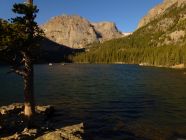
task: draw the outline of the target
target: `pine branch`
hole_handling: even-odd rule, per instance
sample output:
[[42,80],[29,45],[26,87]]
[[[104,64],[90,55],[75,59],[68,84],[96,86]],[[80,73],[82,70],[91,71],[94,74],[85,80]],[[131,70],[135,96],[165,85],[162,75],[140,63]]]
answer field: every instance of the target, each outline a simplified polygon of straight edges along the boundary
[[12,67],[8,73],[9,74],[14,72],[15,73],[18,75],[23,77],[26,76],[26,71],[25,73],[24,69],[13,67]]

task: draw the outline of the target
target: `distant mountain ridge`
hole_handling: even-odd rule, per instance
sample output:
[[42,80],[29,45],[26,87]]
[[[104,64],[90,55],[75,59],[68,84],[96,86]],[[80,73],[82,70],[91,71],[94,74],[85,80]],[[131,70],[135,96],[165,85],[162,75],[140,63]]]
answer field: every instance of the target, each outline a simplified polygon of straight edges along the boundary
[[80,16],[74,15],[64,15],[62,16],[58,16],[54,17],[46,23],[42,25],[41,26],[47,38],[59,44],[67,46],[71,48],[84,48],[88,46],[86,45],[96,42],[101,42],[115,38],[119,38],[123,36],[121,32],[116,27],[115,23],[111,22],[104,22],[92,23],[86,19]]

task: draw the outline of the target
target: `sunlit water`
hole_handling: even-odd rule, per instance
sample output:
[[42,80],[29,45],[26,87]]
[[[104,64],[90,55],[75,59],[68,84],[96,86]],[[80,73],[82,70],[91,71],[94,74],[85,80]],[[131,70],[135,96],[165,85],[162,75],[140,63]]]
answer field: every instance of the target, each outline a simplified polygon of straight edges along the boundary
[[[66,65],[54,64],[53,66],[43,65],[35,65],[35,90],[36,102],[39,104],[50,104],[55,105],[58,110],[57,120],[62,120],[66,123],[73,124],[84,122],[86,137],[90,139],[109,139],[113,140],[134,139],[168,139],[186,138],[186,75],[184,75],[184,70],[175,70],[160,68],[140,67],[136,65],[87,65],[70,64]],[[19,77],[13,74],[6,74],[8,67],[0,67],[0,105],[6,105],[15,102],[23,102],[23,85],[21,77]]]

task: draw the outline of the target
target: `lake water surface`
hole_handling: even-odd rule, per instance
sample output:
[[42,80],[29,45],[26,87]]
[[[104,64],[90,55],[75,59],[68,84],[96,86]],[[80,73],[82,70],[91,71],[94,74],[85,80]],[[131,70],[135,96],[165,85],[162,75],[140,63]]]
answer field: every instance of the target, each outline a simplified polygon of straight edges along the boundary
[[[69,64],[65,65],[55,64],[53,66],[43,65],[35,65],[35,90],[36,102],[39,104],[50,104],[55,105],[58,110],[57,120],[62,120],[66,123],[73,124],[83,122],[85,126],[85,132],[87,132],[87,138],[95,140],[99,139],[100,140],[104,139],[106,140],[151,139],[155,140],[166,139],[168,140],[180,138],[186,138],[186,75],[184,75],[184,70],[175,70],[163,68],[140,67],[136,65],[109,65]],[[8,67],[0,67],[0,105],[6,105],[15,102],[23,102],[23,86],[22,79],[16,75],[12,74],[6,74]]]

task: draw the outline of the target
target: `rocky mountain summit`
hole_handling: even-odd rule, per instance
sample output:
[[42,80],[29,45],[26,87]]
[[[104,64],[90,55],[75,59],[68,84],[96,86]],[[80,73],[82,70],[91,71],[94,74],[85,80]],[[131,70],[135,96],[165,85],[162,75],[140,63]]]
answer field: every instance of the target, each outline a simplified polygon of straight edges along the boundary
[[114,38],[118,38],[122,36],[122,33],[118,31],[117,27],[116,27],[115,23],[111,22],[99,22],[97,23],[91,23],[93,26],[95,30],[97,35],[98,35],[99,39],[99,41],[102,41],[100,42],[107,40],[113,39]]
[[107,40],[113,39],[114,38],[118,38],[123,36],[121,32],[119,32],[115,24],[111,22],[92,23],[84,18],[75,15],[73,16],[62,15],[64,16],[58,16],[54,17],[45,24],[44,23],[41,27],[44,31],[45,34],[47,38],[59,44],[67,46],[71,48],[83,48],[87,45],[94,42],[101,42]]
[[183,5],[184,4],[186,4],[186,0],[164,0],[163,3],[160,4],[150,10],[147,15],[142,18],[138,25],[138,28],[142,27],[146,25],[155,19],[159,17],[164,14],[166,10],[168,10],[171,6],[176,5],[174,6],[179,7]]
[[163,0],[165,1],[161,4],[150,10],[148,14],[140,21],[138,30],[134,33],[136,36],[140,36],[144,38],[148,41],[148,46],[157,46],[172,45],[183,46],[186,42],[186,0]]

